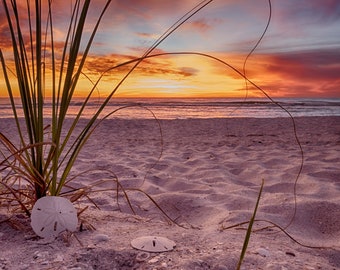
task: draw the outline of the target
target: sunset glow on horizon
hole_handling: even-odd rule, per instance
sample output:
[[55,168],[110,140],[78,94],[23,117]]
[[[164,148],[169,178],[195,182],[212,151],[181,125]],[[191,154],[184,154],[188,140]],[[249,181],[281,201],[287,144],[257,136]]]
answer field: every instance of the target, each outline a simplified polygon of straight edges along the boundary
[[[336,0],[290,0],[284,1],[272,0],[272,20],[263,40],[247,61],[246,68],[247,77],[272,97],[340,97],[340,2]],[[126,1],[113,1],[106,13],[97,34],[83,71],[86,75],[79,82],[78,88],[74,96],[86,96],[102,73],[112,67],[139,57],[179,18],[201,1],[194,0],[158,1],[154,0],[130,0]],[[243,64],[248,54],[259,39],[267,23],[269,12],[268,0],[227,0],[215,0],[204,8],[162,42],[152,54],[178,52],[197,52],[217,57],[242,73]],[[132,98],[149,97],[155,98],[170,97],[174,98],[207,97],[264,97],[263,93],[249,83],[247,92],[244,78],[234,70],[213,59],[201,55],[180,54],[153,57],[143,60],[115,93],[116,97]],[[57,52],[61,52],[71,12],[71,4],[67,1],[52,1],[54,27],[54,35]],[[112,91],[133,65],[128,64],[105,73],[94,92],[104,96]],[[0,9],[0,46],[9,69],[14,70],[12,61],[10,37],[2,3]],[[91,2],[86,35],[92,31],[93,24],[104,4],[104,0]],[[7,95],[2,72],[0,72],[0,97]],[[26,1],[22,1],[22,21],[25,21],[25,12]],[[46,96],[51,95],[47,75]]]

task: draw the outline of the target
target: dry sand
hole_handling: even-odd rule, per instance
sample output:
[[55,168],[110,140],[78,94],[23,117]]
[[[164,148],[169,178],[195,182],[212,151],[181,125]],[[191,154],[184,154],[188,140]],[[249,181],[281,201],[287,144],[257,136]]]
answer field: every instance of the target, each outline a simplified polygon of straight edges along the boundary
[[[162,150],[158,124],[152,120],[107,120],[102,123],[88,143],[74,168],[76,173],[91,169],[95,170],[74,180],[74,186],[90,185],[94,181],[112,178],[108,170],[114,172],[124,187],[139,188],[148,193],[179,226],[172,224],[146,196],[139,192],[128,192],[131,202],[138,215],[132,215],[122,195],[119,199],[120,212],[116,202],[116,194],[113,190],[89,195],[101,210],[84,199],[75,204],[78,208],[90,207],[80,215],[83,230],[75,232],[75,236],[62,235],[52,243],[48,243],[34,236],[29,225],[29,219],[22,214],[15,214],[9,221],[0,222],[0,269],[198,269],[234,269],[240,254],[245,234],[244,226],[228,229],[223,228],[249,220],[256,201],[262,179],[265,183],[257,218],[268,220],[284,227],[289,223],[294,212],[294,184],[301,162],[300,150],[295,140],[291,120],[287,118],[269,119],[220,119],[162,120],[163,150],[160,160],[155,164]],[[242,269],[340,269],[340,117],[310,117],[296,119],[297,131],[304,153],[304,167],[296,187],[297,211],[294,221],[286,230],[300,245],[276,228],[266,228],[270,223],[256,222]],[[131,239],[146,235],[165,236],[176,242],[177,246],[173,251],[162,253],[147,253],[133,249],[130,245]],[[0,119],[0,131],[10,136],[15,136],[15,130],[9,119]],[[1,207],[0,220],[4,220],[11,215]],[[105,183],[105,188],[113,187],[113,183]]]

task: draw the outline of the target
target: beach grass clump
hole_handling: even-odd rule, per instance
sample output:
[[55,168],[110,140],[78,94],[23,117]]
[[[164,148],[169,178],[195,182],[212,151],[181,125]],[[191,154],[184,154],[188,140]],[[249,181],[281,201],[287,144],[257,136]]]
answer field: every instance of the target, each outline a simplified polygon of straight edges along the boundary
[[[91,91],[69,128],[65,129],[65,120],[88,54],[99,25],[110,1],[104,5],[90,36],[85,42],[83,37],[90,1],[76,1],[73,6],[72,12],[61,54],[56,48],[55,34],[52,1],[37,1],[32,2],[27,1],[25,9],[21,9],[16,1],[2,1],[2,7],[5,11],[13,52],[13,66],[8,66],[2,51],[0,49],[0,59],[7,90],[10,101],[19,138],[19,142],[13,142],[2,133],[0,140],[5,149],[2,153],[3,157],[0,169],[3,175],[1,184],[7,191],[6,195],[12,196],[11,200],[16,201],[27,214],[36,200],[47,195],[56,196],[60,195],[75,161],[80,151],[91,132],[91,127],[99,115],[94,116],[85,128],[71,141],[74,131],[88,100],[91,96]],[[51,102],[51,115],[46,118],[46,104]],[[47,86],[51,87],[51,97],[46,96]],[[19,98],[16,98],[16,88],[19,93]],[[85,48],[81,51],[81,45]]]
[[[6,18],[8,34],[12,43],[12,56],[8,57],[8,52],[0,51],[0,60],[4,80],[11,106],[18,135],[17,141],[7,137],[4,133],[0,133],[0,172],[2,176],[0,184],[0,201],[7,205],[25,211],[29,217],[31,210],[36,201],[46,196],[68,196],[73,201],[91,192],[93,187],[85,189],[73,188],[71,182],[77,177],[71,176],[72,169],[83,147],[100,122],[115,112],[111,112],[107,115],[102,115],[103,110],[117,90],[139,64],[162,42],[187,20],[211,2],[206,0],[199,3],[171,26],[142,56],[133,61],[120,81],[112,87],[112,91],[104,98],[100,102],[91,119],[85,120],[86,124],[77,132],[77,126],[99,83],[106,73],[120,66],[128,65],[131,63],[124,63],[115,67],[108,67],[106,71],[102,73],[96,81],[90,80],[83,71],[94,40],[102,19],[107,11],[111,1],[105,1],[94,24],[88,24],[87,20],[91,5],[91,0],[77,0],[70,4],[71,8],[70,18],[65,30],[65,38],[62,42],[56,38],[54,1],[7,1],[3,0],[1,4]],[[82,76],[89,79],[89,89],[76,115],[71,119],[67,119],[70,107],[79,87],[78,83]],[[116,189],[127,195],[117,178],[113,176],[112,181],[116,182]],[[48,106],[52,106],[50,112],[45,111]],[[51,95],[46,95],[48,90]],[[88,33],[90,26],[92,30]]]

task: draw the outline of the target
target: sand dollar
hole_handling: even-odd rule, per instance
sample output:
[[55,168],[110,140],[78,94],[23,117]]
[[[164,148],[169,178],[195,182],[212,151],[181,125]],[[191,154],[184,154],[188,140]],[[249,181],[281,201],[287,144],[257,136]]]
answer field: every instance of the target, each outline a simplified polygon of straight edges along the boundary
[[72,232],[76,230],[78,222],[77,212],[72,203],[67,199],[62,197],[54,196],[45,196],[36,201],[32,211],[31,218],[31,224],[32,228],[37,235],[43,238],[55,238],[61,232],[66,230]]
[[175,242],[165,237],[155,236],[144,236],[135,239],[131,241],[131,244],[133,248],[144,251],[151,252],[163,252],[170,251],[174,249],[176,245]]

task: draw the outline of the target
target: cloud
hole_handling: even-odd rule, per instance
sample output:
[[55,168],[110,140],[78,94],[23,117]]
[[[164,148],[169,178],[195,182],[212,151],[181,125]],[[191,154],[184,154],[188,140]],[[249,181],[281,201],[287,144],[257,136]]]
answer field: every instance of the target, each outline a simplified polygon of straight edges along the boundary
[[207,19],[203,18],[195,20],[191,22],[189,22],[188,21],[187,26],[200,32],[208,32],[212,27],[210,23],[209,23]]
[[327,49],[286,53],[256,57],[257,60],[262,58],[257,64],[251,63],[249,69],[250,78],[254,78],[267,89],[279,89],[282,94],[288,96],[339,96],[340,82],[340,59],[339,48],[335,49]]
[[155,39],[159,38],[159,35],[151,34],[153,33],[140,32],[136,32],[136,35],[142,38],[152,39],[157,40]]
[[307,20],[311,22],[326,24],[335,21],[339,21],[340,15],[340,2],[337,0],[326,0],[322,1],[318,0],[310,0],[298,1],[290,0],[283,3],[279,4],[282,9],[281,13],[281,17],[287,20],[300,21]]
[[[111,54],[104,56],[89,56],[86,62],[85,69],[85,74],[97,77],[104,72],[106,73],[104,80],[108,80],[113,78],[118,79],[127,74],[136,62],[126,63],[131,60],[138,59],[134,56],[128,55]],[[148,58],[142,61],[136,69],[137,75],[140,76],[172,76],[189,77],[194,76],[200,71],[192,67],[179,66],[175,66],[172,60],[167,56],[161,56],[163,57]]]
[[285,78],[288,78],[298,80],[317,81],[322,80],[332,80],[339,79],[340,69],[340,48],[327,50],[327,49],[311,51],[301,52],[295,52],[280,54],[269,56],[269,65],[267,69],[269,73],[270,72],[278,73]]
[[[304,51],[288,52],[272,54],[256,54],[251,56],[248,61],[246,68],[246,73],[249,79],[272,95],[277,96],[311,96],[340,97],[340,48],[333,49],[323,49]],[[241,54],[235,54],[231,55],[225,54],[221,54],[217,56],[226,61],[241,72],[245,55]],[[243,80],[241,76],[222,65],[213,61],[212,65],[214,73],[224,77],[228,76],[234,79]],[[250,89],[255,90],[250,84]]]
[[179,74],[183,75],[185,77],[194,76],[198,74],[199,72],[199,70],[195,68],[189,67],[182,67],[178,70],[180,70]]

